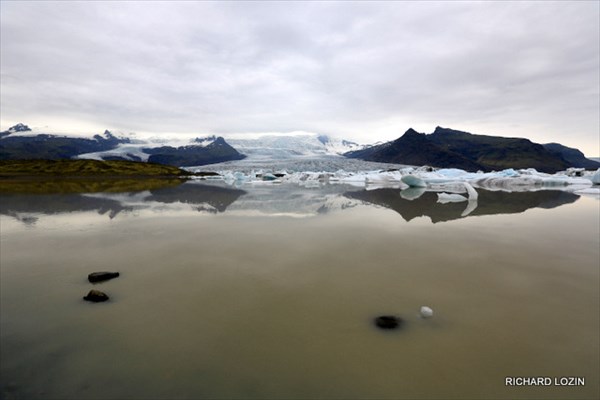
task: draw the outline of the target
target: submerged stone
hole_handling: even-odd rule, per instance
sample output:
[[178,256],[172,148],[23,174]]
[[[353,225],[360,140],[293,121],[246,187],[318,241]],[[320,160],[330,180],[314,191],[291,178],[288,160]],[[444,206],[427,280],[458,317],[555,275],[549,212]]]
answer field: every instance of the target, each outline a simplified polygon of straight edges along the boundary
[[90,291],[87,295],[83,297],[84,300],[94,302],[103,302],[108,300],[110,298],[105,293],[97,290],[90,290]]
[[379,328],[388,330],[400,328],[403,321],[400,317],[385,315],[383,316],[379,316],[374,319],[375,325]]
[[88,278],[89,282],[94,283],[100,282],[112,279],[117,277],[120,275],[119,272],[94,272],[90,274],[89,273]]

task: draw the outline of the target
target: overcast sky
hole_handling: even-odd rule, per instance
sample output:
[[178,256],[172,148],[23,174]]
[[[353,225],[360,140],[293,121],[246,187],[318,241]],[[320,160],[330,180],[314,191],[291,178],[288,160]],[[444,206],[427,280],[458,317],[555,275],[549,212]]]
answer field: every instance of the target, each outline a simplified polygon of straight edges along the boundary
[[364,143],[395,139],[410,127],[429,133],[438,125],[477,133],[526,137],[541,143],[556,141],[580,149],[589,156],[600,156],[600,1],[523,2],[264,2],[57,2],[1,1],[1,129],[20,122],[36,127],[50,126],[53,130],[92,132],[104,130],[145,133],[218,134],[303,131],[323,133]]

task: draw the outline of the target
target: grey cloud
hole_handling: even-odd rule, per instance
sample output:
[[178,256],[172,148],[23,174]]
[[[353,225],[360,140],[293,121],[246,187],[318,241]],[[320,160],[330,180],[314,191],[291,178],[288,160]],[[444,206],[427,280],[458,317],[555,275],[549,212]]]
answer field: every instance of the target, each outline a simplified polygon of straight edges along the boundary
[[595,2],[380,2],[228,2],[224,3],[190,2],[171,3],[153,2],[1,2],[2,124],[22,122],[44,124],[43,119],[59,115],[76,125],[82,121],[126,131],[187,132],[211,131],[218,133],[304,130],[331,133],[368,142],[396,137],[411,125],[433,128],[437,124],[508,136],[527,136],[537,141],[560,141],[594,155],[598,150],[599,103],[599,3]]

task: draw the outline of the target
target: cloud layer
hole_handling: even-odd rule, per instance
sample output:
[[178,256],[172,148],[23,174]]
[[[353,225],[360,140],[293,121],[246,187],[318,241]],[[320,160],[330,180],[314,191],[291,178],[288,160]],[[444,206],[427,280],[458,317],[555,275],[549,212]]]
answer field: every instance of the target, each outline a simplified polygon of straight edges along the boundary
[[557,141],[580,148],[588,155],[599,155],[600,97],[600,2],[557,2],[297,2],[1,2],[1,127],[20,121],[33,125],[57,125],[66,130],[93,130],[108,129],[154,133],[221,133],[311,131],[331,134],[365,142],[396,138],[410,127],[430,133],[437,124],[479,133],[528,137],[537,142]]

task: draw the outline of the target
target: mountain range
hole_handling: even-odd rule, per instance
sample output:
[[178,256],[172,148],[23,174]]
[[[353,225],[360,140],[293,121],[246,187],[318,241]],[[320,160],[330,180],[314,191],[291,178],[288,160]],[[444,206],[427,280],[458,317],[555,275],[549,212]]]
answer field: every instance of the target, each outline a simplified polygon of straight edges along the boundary
[[265,135],[254,138],[225,138],[213,136],[199,137],[192,140],[165,139],[164,137],[142,140],[129,137],[117,137],[107,130],[102,134],[89,137],[78,137],[34,132],[27,125],[18,124],[0,134],[0,159],[58,159],[81,158],[104,160],[126,160],[150,162],[178,166],[196,166],[243,159],[247,156],[255,160],[280,160],[329,156],[342,156],[370,161],[411,165],[426,165],[443,168],[458,168],[468,171],[534,168],[539,171],[551,173],[573,167],[592,169],[600,168],[600,163],[586,158],[579,150],[556,143],[536,144],[527,139],[480,135],[439,127],[431,134],[420,133],[411,128],[394,141],[368,146],[323,135],[305,134],[283,136],[279,135]]
[[552,173],[571,167],[594,169],[600,168],[600,163],[588,159],[578,150],[555,143],[538,144],[523,138],[510,138],[475,134],[441,127],[437,127],[433,133],[429,134],[420,133],[411,128],[396,140],[358,150],[345,153],[346,157],[371,161],[415,165],[427,165],[443,168],[457,168],[469,171],[488,171],[512,168],[516,169],[534,168],[538,171]]
[[246,157],[232,147],[221,137],[212,136],[205,138],[197,138],[192,141],[181,146],[173,146],[168,143],[134,140],[124,137],[117,137],[107,130],[101,135],[95,135],[91,138],[75,137],[32,132],[28,125],[18,124],[5,131],[0,133],[0,160],[15,159],[59,159],[86,158],[104,160],[125,160],[150,162],[178,166],[204,165],[226,161],[242,159]]

